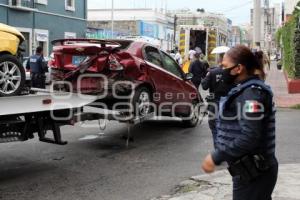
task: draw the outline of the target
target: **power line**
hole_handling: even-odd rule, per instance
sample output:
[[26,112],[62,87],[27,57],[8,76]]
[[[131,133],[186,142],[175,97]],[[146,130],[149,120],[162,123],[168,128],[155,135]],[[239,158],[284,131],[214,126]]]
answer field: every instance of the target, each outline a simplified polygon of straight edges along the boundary
[[248,5],[252,3],[252,1],[247,1],[247,2],[240,5],[235,6],[222,11],[220,12],[223,13],[233,11],[237,9],[241,8]]

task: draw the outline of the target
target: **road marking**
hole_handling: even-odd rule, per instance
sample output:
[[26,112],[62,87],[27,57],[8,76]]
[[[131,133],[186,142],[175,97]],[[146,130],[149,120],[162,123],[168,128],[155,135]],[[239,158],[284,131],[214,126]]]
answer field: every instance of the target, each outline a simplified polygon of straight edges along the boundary
[[93,140],[99,138],[99,136],[95,135],[88,135],[86,136],[85,136],[81,138],[77,139],[81,141],[84,140]]

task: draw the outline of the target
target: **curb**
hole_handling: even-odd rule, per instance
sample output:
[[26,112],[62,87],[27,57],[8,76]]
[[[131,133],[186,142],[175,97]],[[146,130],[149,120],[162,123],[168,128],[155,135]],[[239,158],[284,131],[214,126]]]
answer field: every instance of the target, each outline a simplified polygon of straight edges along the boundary
[[[223,171],[218,171],[210,175],[204,175],[194,176],[187,180],[182,182],[177,186],[176,186],[174,194],[151,199],[152,200],[232,200],[232,184],[231,177],[226,170],[221,170]],[[284,165],[280,165],[279,169],[279,173],[278,180],[276,187],[273,193],[273,200],[300,200],[300,164],[288,164]]]

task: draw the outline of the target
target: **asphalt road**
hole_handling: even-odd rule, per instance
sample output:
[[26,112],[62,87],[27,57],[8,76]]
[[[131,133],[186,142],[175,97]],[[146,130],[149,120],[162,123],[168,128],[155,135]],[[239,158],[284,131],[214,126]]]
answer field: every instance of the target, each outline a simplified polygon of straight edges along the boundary
[[[127,149],[124,140],[119,139],[127,130],[127,125],[111,122],[103,133],[98,128],[64,127],[62,131],[64,139],[68,140],[69,144],[65,146],[58,146],[39,142],[35,140],[22,143],[0,144],[0,199],[23,200],[42,200],[46,199],[57,200],[143,200],[169,193],[175,185],[191,176],[201,174],[200,165],[202,159],[212,148],[211,136],[206,123],[194,129],[184,129],[178,126],[179,122],[150,122],[136,126],[132,131],[135,140]],[[294,110],[279,110],[277,117],[277,138],[278,144],[277,153],[281,164],[294,163],[300,163],[300,156],[299,152],[300,142],[299,132],[300,126],[300,111]]]

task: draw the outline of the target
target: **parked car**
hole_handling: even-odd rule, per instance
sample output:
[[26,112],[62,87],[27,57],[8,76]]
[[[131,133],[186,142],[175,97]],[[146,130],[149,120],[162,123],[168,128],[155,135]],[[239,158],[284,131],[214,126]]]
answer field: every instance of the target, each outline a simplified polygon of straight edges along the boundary
[[0,23],[0,95],[1,97],[17,95],[21,93],[24,87],[25,81],[25,71],[22,65],[21,60],[21,46],[22,42],[26,39],[24,37],[16,28]]
[[[27,72],[26,67],[29,57],[24,57],[23,60],[23,66],[26,72],[26,85],[31,85],[31,76],[30,71],[28,71]],[[51,69],[52,68],[48,67],[48,72],[45,73],[46,77],[46,84],[49,85],[51,84]],[[50,57],[44,57],[45,63],[46,64],[48,65],[48,63],[51,58],[51,56],[52,56],[54,55],[50,55]]]
[[[101,98],[101,102],[104,102],[109,105],[126,101],[130,102],[135,111],[135,115],[144,116],[154,111],[151,103],[157,108],[155,111],[164,116],[187,117],[183,121],[186,126],[191,127],[196,126],[199,118],[197,106],[202,99],[197,89],[191,82],[192,74],[185,74],[175,60],[166,53],[147,43],[139,41],[123,40],[103,40],[81,39],[64,39],[52,41],[54,58],[50,61],[51,71],[53,81],[66,81],[72,85],[72,92],[79,92],[84,94],[101,95],[108,93],[105,97]],[[132,93],[131,99],[118,98],[123,95],[125,96]],[[66,86],[65,84],[65,89],[71,86]],[[107,80],[107,85],[104,81]]]

